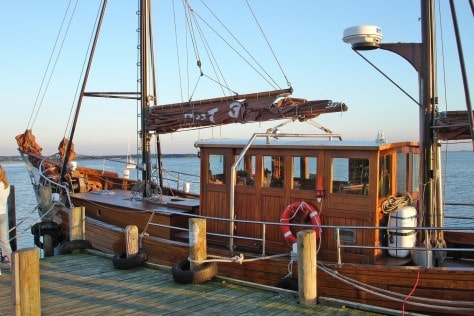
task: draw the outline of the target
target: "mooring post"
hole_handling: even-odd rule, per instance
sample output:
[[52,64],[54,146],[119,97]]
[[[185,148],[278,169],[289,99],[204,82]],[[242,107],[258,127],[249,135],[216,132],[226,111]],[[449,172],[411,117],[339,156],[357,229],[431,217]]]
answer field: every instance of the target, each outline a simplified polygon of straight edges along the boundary
[[12,253],[12,315],[19,316],[26,315],[41,316],[40,286],[39,249],[35,247],[33,248],[21,249]]
[[189,250],[190,254],[189,256],[191,260],[190,265],[190,270],[192,271],[195,265],[199,265],[199,263],[193,263],[196,261],[207,260],[206,237],[206,220],[198,218],[189,218]]
[[298,232],[297,237],[298,267],[299,303],[303,305],[313,305],[317,304],[317,264],[316,251],[317,247],[316,242],[316,234],[314,230],[305,230]]
[[10,244],[12,251],[16,251],[17,249],[17,239],[15,238],[16,234],[16,211],[15,192],[15,188],[12,184],[10,187],[10,193],[7,200],[8,218],[9,236]]
[[[85,240],[85,207],[73,207],[70,212],[69,217],[69,241],[78,240]],[[80,253],[80,249],[75,249],[71,251],[72,254],[76,254]]]
[[85,238],[85,208],[83,207],[73,207],[71,210],[69,218],[69,239],[72,240],[84,240]]
[[[42,221],[53,221],[52,216],[52,212],[47,212],[51,209],[52,205],[52,187],[49,185],[39,187],[40,203],[40,208],[42,213],[46,214],[42,219]],[[50,234],[43,234],[43,252],[45,257],[54,256],[54,246],[55,241]]]
[[127,258],[131,256],[136,255],[139,251],[139,242],[138,227],[134,225],[128,225],[125,229],[126,252],[126,254]]

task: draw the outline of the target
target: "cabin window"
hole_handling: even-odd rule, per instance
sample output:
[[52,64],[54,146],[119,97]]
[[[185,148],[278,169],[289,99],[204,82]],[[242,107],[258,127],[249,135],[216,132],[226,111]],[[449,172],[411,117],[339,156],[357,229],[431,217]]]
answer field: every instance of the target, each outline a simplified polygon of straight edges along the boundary
[[333,178],[331,190],[332,193],[346,194],[363,195],[368,196],[369,176],[369,159],[353,158],[334,158],[332,161],[332,178]]
[[391,194],[391,190],[392,168],[392,157],[391,155],[388,155],[380,157],[380,163],[379,161],[380,166],[379,173],[379,197],[386,197],[390,195]]
[[255,183],[256,157],[252,155],[245,155],[242,159],[237,166],[236,184],[242,186],[249,186],[254,187]]
[[263,156],[263,179],[262,186],[265,187],[283,188],[284,164],[284,156]]
[[213,154],[209,155],[209,164],[208,181],[209,183],[220,184],[224,184],[226,179],[225,174],[225,156],[223,155],[218,155]]
[[293,189],[298,190],[316,190],[316,179],[317,161],[317,157],[293,157]]
[[398,195],[408,191],[407,189],[407,185],[408,177],[407,179],[408,169],[408,154],[404,153],[399,153],[397,156],[397,191]]

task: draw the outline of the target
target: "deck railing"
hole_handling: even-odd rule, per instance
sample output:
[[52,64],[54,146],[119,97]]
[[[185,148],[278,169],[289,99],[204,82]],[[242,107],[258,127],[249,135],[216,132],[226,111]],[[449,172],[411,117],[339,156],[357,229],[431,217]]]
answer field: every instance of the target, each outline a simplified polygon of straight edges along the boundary
[[[450,251],[463,252],[470,252],[474,253],[474,247],[457,247],[453,248],[443,247],[439,248],[430,246],[429,243],[422,246],[405,247],[362,245],[345,241],[340,231],[354,231],[359,232],[363,230],[385,230],[396,231],[413,230],[421,233],[425,240],[427,240],[430,232],[441,231],[446,231],[471,232],[474,236],[474,226],[458,227],[391,227],[381,226],[377,227],[369,226],[347,226],[319,225],[323,232],[330,230],[335,232],[335,237],[337,257],[337,262],[340,266],[344,261],[344,249],[354,249],[391,250],[401,251],[406,250],[418,252],[425,256],[426,268],[432,268],[432,257],[437,252],[446,252]],[[267,240],[266,233],[269,227],[281,227],[281,223],[245,220],[233,219],[233,220],[215,217],[210,217],[180,213],[180,215],[198,218],[204,218],[208,221],[214,221],[231,222],[235,224],[251,224],[260,226],[260,237],[241,236],[234,233],[230,234],[207,232],[207,236],[212,237],[217,237],[223,239],[237,239],[261,243],[261,256],[267,256],[266,246]],[[149,225],[154,226],[170,228],[175,230],[190,231],[186,228],[149,222]],[[314,229],[315,226],[308,224],[284,224],[296,229]],[[468,218],[474,222],[474,218]]]

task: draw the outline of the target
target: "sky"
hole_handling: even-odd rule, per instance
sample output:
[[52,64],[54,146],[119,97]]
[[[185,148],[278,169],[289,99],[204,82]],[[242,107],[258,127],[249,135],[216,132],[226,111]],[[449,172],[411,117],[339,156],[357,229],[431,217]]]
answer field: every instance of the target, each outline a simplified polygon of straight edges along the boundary
[[[389,141],[418,140],[419,107],[350,48],[342,39],[343,29],[358,25],[375,25],[382,28],[383,43],[406,42],[421,42],[419,1],[411,0],[291,0],[217,0],[189,1],[205,34],[211,26],[228,37],[216,21],[215,14],[245,49],[238,54],[251,53],[280,88],[293,87],[293,96],[314,100],[327,99],[347,103],[349,111],[322,115],[314,120],[348,140],[373,140],[381,129]],[[52,53],[59,32],[69,1],[25,1],[1,1],[0,6],[0,34],[2,42],[0,53],[0,106],[1,112],[0,155],[18,155],[15,136],[31,128],[45,154],[54,154],[62,137],[68,135],[69,117],[73,106],[89,39],[100,2],[95,0],[72,2],[75,12],[68,29],[68,36],[62,44],[60,58],[47,73],[48,60],[58,52]],[[193,99],[220,97],[222,92],[219,86],[207,78],[214,76],[213,64],[207,59],[206,49],[199,47],[199,54],[205,76],[200,78],[195,56],[184,49],[192,46],[183,33],[182,1],[160,0],[153,3],[153,27],[159,104],[173,103],[188,99],[196,86]],[[86,91],[137,91],[137,1],[109,0],[107,11]],[[73,142],[77,153],[88,155],[123,154],[135,151],[137,124],[136,102],[85,98]],[[441,10],[441,25],[438,21],[438,63],[444,67],[438,71],[439,109],[444,110],[466,110],[448,0],[440,0],[435,3]],[[230,89],[243,94],[274,89],[253,70],[225,43],[236,42],[233,38],[224,42],[212,32],[206,38],[213,56]],[[276,121],[246,125],[239,124],[202,130],[161,135],[163,153],[195,153],[194,143],[198,138],[221,137],[249,138],[254,132],[261,132],[280,123]],[[414,98],[418,100],[418,74],[403,58],[387,51],[373,50],[362,54]],[[474,70],[473,56],[474,46],[474,20],[467,1],[455,0],[471,93]],[[301,131],[311,133],[321,132],[310,125],[298,123],[283,127],[284,132]],[[449,145],[449,150],[472,150],[470,142]],[[49,78],[53,67],[51,78],[46,80],[48,88],[44,93],[42,79]],[[35,107],[40,109],[36,115],[32,114]]]

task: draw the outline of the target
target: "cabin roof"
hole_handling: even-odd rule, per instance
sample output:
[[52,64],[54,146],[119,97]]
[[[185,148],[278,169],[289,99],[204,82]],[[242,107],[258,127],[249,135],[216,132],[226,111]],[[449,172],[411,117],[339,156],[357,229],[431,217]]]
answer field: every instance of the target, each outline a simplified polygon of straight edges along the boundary
[[[256,139],[250,148],[272,148],[311,149],[329,149],[346,150],[350,149],[374,151],[378,151],[396,147],[407,146],[418,146],[418,142],[407,142],[385,143],[375,141],[342,140],[327,140],[302,138],[292,138],[276,139],[270,136],[268,144],[266,138]],[[249,140],[247,139],[232,139],[221,138],[217,139],[202,139],[195,142],[195,147],[204,148],[243,148],[248,144]]]

